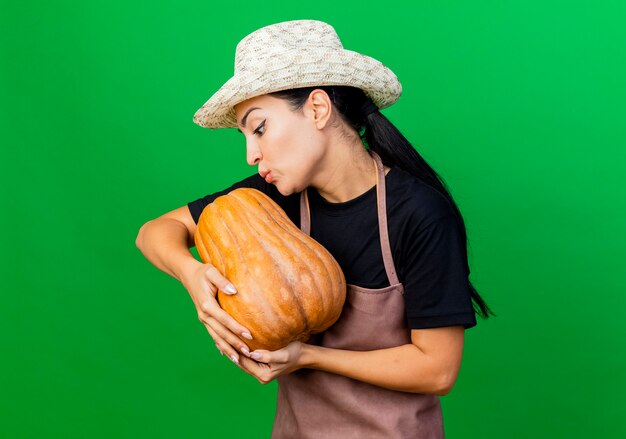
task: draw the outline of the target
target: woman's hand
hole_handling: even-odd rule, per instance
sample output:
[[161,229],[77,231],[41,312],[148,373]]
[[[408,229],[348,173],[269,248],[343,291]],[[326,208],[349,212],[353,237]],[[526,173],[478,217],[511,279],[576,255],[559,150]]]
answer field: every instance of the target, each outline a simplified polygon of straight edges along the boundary
[[305,345],[301,342],[295,341],[283,348],[275,351],[259,350],[254,351],[250,354],[250,358],[242,357],[239,367],[257,379],[260,383],[265,384],[270,382],[278,376],[290,373],[304,367],[304,357]]
[[234,286],[212,265],[199,263],[193,267],[182,276],[181,281],[189,293],[196,307],[199,319],[206,327],[221,354],[225,354],[238,365],[240,358],[239,351],[249,356],[249,348],[236,334],[251,340],[252,338],[249,330],[240,324],[221,308],[215,297],[219,289],[227,294],[236,294],[237,292]]

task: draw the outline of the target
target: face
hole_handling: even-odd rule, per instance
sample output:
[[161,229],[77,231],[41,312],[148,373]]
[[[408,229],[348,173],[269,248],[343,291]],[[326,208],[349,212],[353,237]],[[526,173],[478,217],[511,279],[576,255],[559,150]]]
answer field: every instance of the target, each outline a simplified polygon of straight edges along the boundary
[[281,194],[288,195],[302,190],[311,185],[319,171],[319,167],[327,143],[320,124],[320,110],[314,106],[311,95],[301,111],[292,111],[287,101],[268,95],[263,95],[241,102],[234,107],[240,131],[246,138],[247,162],[252,166],[258,166],[258,172],[268,182],[275,185]]

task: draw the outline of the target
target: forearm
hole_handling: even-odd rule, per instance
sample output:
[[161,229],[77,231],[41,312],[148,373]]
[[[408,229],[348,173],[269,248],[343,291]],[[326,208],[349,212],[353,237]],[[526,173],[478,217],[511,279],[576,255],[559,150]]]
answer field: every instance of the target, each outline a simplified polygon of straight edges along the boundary
[[185,225],[176,220],[167,218],[162,218],[150,221],[142,226],[139,232],[136,240],[136,244],[139,249],[149,261],[159,269],[180,281],[186,272],[201,263],[193,255],[189,250],[189,235]]
[[394,390],[418,393],[429,393],[441,395],[448,393],[454,380],[443,367],[413,344],[408,344],[392,348],[370,351],[351,351],[304,344],[303,361],[305,367],[331,372],[382,387]]

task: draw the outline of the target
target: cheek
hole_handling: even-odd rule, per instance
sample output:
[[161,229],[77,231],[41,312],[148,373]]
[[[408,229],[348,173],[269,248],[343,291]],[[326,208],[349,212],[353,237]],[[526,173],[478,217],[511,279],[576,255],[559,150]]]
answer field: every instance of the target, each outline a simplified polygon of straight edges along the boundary
[[315,143],[311,141],[311,139],[304,136],[297,136],[287,147],[288,151],[284,151],[283,157],[279,159],[285,167],[285,171],[291,174],[295,179],[308,178],[310,175],[315,164],[318,159],[316,151],[318,149]]
[[263,152],[264,158],[272,165],[277,165],[283,162],[290,153],[292,148],[290,146],[293,142],[294,137],[297,137],[291,128],[286,124],[282,124],[278,127],[275,123],[271,128],[271,132],[269,132],[263,136],[262,144],[264,145]]
[[264,154],[271,163],[284,167],[288,170],[300,163],[303,156],[309,148],[310,137],[305,128],[296,122],[281,124],[280,128],[275,126],[270,136],[269,131],[264,141],[266,146],[267,154]]
[[264,138],[263,142],[265,146],[263,154],[270,167],[274,167],[280,177],[279,188],[284,189],[281,185],[285,185],[292,189],[305,187],[310,183],[316,162],[320,159],[323,151],[321,140],[317,137],[318,133],[311,130],[310,126],[297,119],[292,119],[278,127],[274,127]]

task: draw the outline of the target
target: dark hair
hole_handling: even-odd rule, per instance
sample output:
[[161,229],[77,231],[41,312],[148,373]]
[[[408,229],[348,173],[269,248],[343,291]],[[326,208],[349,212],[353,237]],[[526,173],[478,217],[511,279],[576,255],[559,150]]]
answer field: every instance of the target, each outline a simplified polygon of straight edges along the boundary
[[[328,94],[342,119],[357,132],[365,146],[379,155],[384,163],[390,167],[399,167],[433,188],[442,194],[451,202],[462,233],[462,238],[466,245],[464,249],[465,260],[468,276],[470,271],[467,255],[467,240],[465,224],[461,213],[449,192],[444,181],[428,164],[396,127],[379,111],[372,111],[373,102],[361,89],[348,86],[314,86],[273,92],[268,94],[276,97],[287,100],[292,110],[296,111],[301,109],[312,91],[316,89],[322,89]],[[483,318],[488,318],[490,314],[496,316],[487,305],[468,279],[470,286],[474,310]]]

